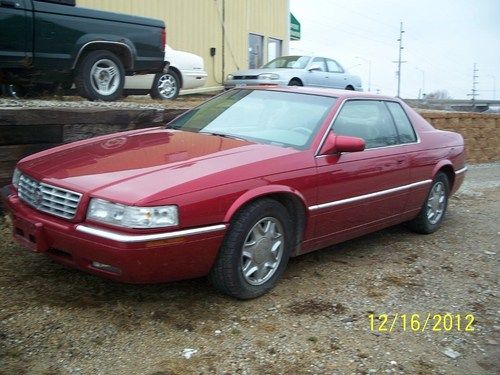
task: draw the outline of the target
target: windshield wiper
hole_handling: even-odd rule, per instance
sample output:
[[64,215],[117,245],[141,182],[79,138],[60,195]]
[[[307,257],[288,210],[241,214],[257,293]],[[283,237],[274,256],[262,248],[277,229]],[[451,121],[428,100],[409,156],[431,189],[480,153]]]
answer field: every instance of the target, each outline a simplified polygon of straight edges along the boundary
[[239,140],[246,141],[246,140],[240,137],[238,137],[234,135],[223,133],[214,132],[210,132],[200,131],[199,133],[211,135],[215,136],[219,136],[225,138],[235,139]]

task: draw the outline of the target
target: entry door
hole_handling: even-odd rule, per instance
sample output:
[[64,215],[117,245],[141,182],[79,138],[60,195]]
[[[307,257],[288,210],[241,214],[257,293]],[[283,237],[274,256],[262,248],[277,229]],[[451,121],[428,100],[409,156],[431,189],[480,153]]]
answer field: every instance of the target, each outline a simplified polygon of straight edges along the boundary
[[249,43],[248,55],[249,69],[253,69],[260,68],[263,63],[263,36],[255,34],[250,33],[249,38],[248,45]]
[[326,61],[328,72],[328,77],[329,87],[340,89],[345,89],[347,80],[346,75],[344,71],[340,65],[335,61],[331,59],[326,59]]
[[328,76],[326,64],[324,58],[320,57],[315,57],[310,63],[308,67],[309,68],[316,66],[320,68],[319,70],[309,70],[306,75],[306,82],[307,86],[328,87]]
[[4,67],[10,67],[14,68],[23,66],[26,58],[32,56],[31,49],[28,45],[28,37],[32,38],[30,18],[28,20],[28,12],[26,8],[25,0],[0,0],[0,61]]
[[338,135],[346,135],[364,138],[368,149],[360,152],[346,153],[340,155],[320,156],[316,158],[319,185],[318,192],[318,205],[312,208],[318,216],[316,227],[316,236],[319,240],[323,239],[322,246],[349,238],[349,233],[362,232],[367,229],[398,218],[404,210],[408,197],[408,189],[404,189],[409,183],[409,162],[404,145],[400,144],[394,123],[384,103],[376,100],[358,100],[345,102],[333,125],[333,132]]

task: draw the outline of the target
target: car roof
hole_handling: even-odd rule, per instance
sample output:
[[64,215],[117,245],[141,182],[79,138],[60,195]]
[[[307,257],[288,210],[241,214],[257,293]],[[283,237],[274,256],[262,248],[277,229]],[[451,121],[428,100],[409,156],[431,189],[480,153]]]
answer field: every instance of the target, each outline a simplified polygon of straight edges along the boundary
[[245,86],[240,89],[246,89],[270,91],[278,91],[299,93],[310,94],[334,97],[341,99],[352,98],[360,98],[386,100],[400,100],[395,97],[387,96],[365,92],[356,91],[350,90],[345,90],[326,88],[313,87],[293,86]]

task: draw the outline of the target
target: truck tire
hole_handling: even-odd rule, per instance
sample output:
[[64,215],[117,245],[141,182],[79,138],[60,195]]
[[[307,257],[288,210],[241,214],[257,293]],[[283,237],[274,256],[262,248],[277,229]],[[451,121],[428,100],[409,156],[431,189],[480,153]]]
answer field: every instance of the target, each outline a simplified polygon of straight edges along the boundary
[[109,101],[113,101],[119,98],[122,94],[125,81],[125,74],[123,65],[119,58],[112,52],[101,50],[91,52],[83,57],[78,66],[75,77],[75,84],[77,92],[80,96],[84,97],[92,101],[96,100]]
[[180,79],[177,73],[173,70],[169,70],[165,73],[160,73],[156,74],[153,83],[151,90],[150,95],[153,99],[170,100],[176,99],[178,97],[180,89]]

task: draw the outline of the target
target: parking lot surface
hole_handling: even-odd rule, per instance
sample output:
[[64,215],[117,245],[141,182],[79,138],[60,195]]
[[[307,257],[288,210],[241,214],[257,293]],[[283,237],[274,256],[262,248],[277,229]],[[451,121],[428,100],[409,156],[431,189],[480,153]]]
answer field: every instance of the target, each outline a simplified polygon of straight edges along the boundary
[[[470,167],[462,190],[450,202],[448,214],[443,226],[438,232],[426,236],[414,234],[401,225],[291,260],[283,279],[271,293],[255,300],[242,302],[217,294],[204,279],[157,285],[129,285],[116,283],[66,268],[40,255],[31,253],[11,241],[9,221],[4,219],[0,225],[0,374],[145,374],[150,375],[197,374],[491,374],[500,373],[499,263],[498,246],[500,234],[500,163]],[[435,322],[448,313],[453,317],[453,325]],[[403,325],[402,314],[407,314],[408,321]],[[429,315],[432,324],[424,325]]]

